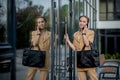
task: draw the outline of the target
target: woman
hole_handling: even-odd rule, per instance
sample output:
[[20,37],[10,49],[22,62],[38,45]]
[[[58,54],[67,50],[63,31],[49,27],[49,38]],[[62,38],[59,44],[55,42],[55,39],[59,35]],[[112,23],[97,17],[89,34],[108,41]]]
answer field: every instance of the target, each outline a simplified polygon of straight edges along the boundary
[[49,63],[50,59],[50,53],[49,55],[50,44],[50,32],[45,29],[45,25],[46,21],[44,17],[37,17],[36,20],[36,30],[34,31],[32,31],[31,36],[31,42],[33,46],[34,51],[35,50],[38,50],[38,45],[40,49],[41,50],[46,51],[45,66],[41,68],[33,67],[29,67],[28,73],[26,77],[26,80],[33,80],[34,77],[37,70],[41,71],[40,72],[40,80],[46,80],[48,72],[50,65],[50,61]]
[[[73,40],[73,44],[69,39],[69,36],[66,34],[64,37],[66,40],[69,46],[75,51],[81,51],[84,45],[85,45],[85,50],[90,50],[90,42],[93,43],[94,37],[94,31],[89,29],[88,28],[89,18],[86,16],[80,16],[79,19],[79,30],[78,31],[74,33],[73,38],[74,36]],[[98,80],[96,73],[95,68],[78,68],[77,66],[78,80],[86,80],[86,72],[87,72],[90,78],[90,80]]]

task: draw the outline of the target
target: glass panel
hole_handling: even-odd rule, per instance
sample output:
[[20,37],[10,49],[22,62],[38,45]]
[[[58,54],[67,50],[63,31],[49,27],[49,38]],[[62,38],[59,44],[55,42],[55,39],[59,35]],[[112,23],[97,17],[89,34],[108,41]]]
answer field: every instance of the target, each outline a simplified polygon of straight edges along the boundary
[[79,16],[83,14],[83,2],[79,0],[76,0],[75,4],[76,4],[75,8],[76,6],[75,11],[76,9],[76,16],[77,14],[76,18],[77,20]]
[[[24,48],[29,47],[30,41],[30,32],[34,30],[35,30],[35,18],[40,15],[45,17],[47,20],[46,27],[49,31],[50,29],[50,11],[51,5],[50,1],[52,0],[16,0],[16,9],[17,13],[16,11],[17,20],[16,18],[17,22],[17,27],[16,34],[17,32],[16,41],[17,53],[17,60],[22,59],[20,56],[22,56],[22,54],[19,55],[19,51],[22,51],[23,49]],[[28,68],[24,66],[18,61],[16,63],[17,67],[15,68],[17,69],[16,80],[25,80],[26,74],[27,76]],[[39,80],[40,74],[41,73],[36,73],[35,77],[34,78],[35,80]],[[18,50],[19,49],[21,50]]]
[[101,36],[101,52],[102,54],[105,53],[105,37],[103,36]]
[[116,0],[116,4],[115,4],[116,6],[115,13],[116,11],[115,15],[114,15],[116,20],[120,20],[120,0]]
[[116,12],[120,12],[120,0],[115,0],[116,2]]
[[114,3],[113,5],[114,1],[115,0],[109,0],[108,5],[108,15],[107,13],[108,17],[108,20],[113,20],[114,18],[113,19],[114,14],[113,16],[114,12]]
[[114,49],[115,51],[114,47],[115,49],[114,42],[114,37],[108,37],[107,40],[107,49],[108,51],[107,52],[111,54],[114,54]]
[[31,31],[35,29],[35,18],[38,16],[43,16],[45,17],[47,21],[46,26],[47,29],[50,30],[50,24],[49,26],[50,20],[50,13],[49,15],[50,11],[50,1],[43,0],[45,1],[39,0],[16,0],[16,4],[17,18],[17,36],[20,36],[18,37],[17,38],[17,43],[16,41],[17,45],[17,49],[18,48],[28,47],[29,46],[30,32]]
[[87,0],[88,3],[90,3],[90,0]]
[[7,42],[7,0],[0,0],[0,43],[4,43]]
[[109,0],[108,5],[108,12],[113,12],[114,10],[114,3],[113,5],[114,1],[115,0]]
[[113,17],[113,13],[108,13],[108,20],[113,20],[114,18]]
[[106,4],[105,0],[100,0],[100,6],[99,4],[100,10],[100,17],[99,15],[100,20],[106,20]]
[[115,20],[120,20],[120,12],[116,12],[118,13],[115,13],[114,18],[115,16]]
[[117,51],[120,55],[120,36],[118,37],[117,38],[117,45],[116,43],[117,47]]
[[99,5],[100,9],[100,12],[106,12],[106,4],[105,0],[100,0],[100,7]]
[[102,14],[105,13],[106,15],[106,3],[107,5],[108,4],[107,8],[108,10],[107,14],[108,12],[107,16],[108,20],[115,20],[113,19],[118,20],[120,20],[120,7],[119,3],[120,5],[120,0],[108,0],[107,2],[108,2],[107,4],[106,2],[106,0],[100,0],[100,20],[104,20],[103,17],[106,16]]
[[96,0],[91,0],[92,2],[92,6],[95,6],[96,2],[95,4]]
[[100,13],[100,20],[106,20],[106,13]]

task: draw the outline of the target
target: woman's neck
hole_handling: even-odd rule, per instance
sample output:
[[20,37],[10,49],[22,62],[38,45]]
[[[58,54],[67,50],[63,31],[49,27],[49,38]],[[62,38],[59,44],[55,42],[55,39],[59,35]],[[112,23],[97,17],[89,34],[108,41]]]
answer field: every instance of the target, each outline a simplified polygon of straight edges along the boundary
[[42,33],[46,31],[46,29],[41,29],[40,32]]
[[82,32],[82,29],[80,27],[79,31]]

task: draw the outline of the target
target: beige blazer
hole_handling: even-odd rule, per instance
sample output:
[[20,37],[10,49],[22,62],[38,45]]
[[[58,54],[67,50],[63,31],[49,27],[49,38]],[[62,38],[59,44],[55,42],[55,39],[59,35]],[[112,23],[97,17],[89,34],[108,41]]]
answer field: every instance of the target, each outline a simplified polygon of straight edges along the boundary
[[[45,67],[39,69],[44,70],[48,70],[50,67],[50,52],[49,54],[50,46],[50,39],[51,33],[49,31],[45,30],[42,34],[41,36],[40,34],[39,43],[40,44],[38,44],[40,48],[40,50],[46,51],[45,65]],[[35,37],[36,35],[37,37],[37,31],[32,31],[31,35],[31,39]],[[37,46],[34,46],[33,50],[34,49],[38,50],[38,47]]]
[[[84,45],[82,34],[80,31],[78,31],[74,33],[73,38],[74,36],[73,42],[74,46],[75,46],[77,51],[81,51]],[[86,37],[87,37],[89,41],[93,43],[94,37],[94,31],[92,30],[87,30],[86,33]],[[89,68],[77,68],[76,66],[76,68],[78,72],[81,71],[85,71],[91,69]],[[85,47],[85,50],[90,50],[91,49],[89,45],[88,47]],[[75,63],[76,65],[78,64],[76,63]],[[75,62],[77,62],[76,60]]]
[[[78,31],[74,33],[73,38],[74,38],[73,41],[74,46],[76,47],[77,51],[81,51],[84,45],[82,34],[80,31]],[[94,31],[92,30],[87,30],[86,32],[86,36],[89,41],[93,43],[94,37]],[[89,47],[85,47],[85,50],[90,50],[90,45]]]

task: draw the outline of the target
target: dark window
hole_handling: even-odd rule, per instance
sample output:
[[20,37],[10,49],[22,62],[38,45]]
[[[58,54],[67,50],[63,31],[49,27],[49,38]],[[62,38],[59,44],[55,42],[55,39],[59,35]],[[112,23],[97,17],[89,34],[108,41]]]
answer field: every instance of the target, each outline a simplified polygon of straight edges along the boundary
[[120,52],[120,36],[118,37],[117,38],[117,45],[116,43],[117,47],[117,50],[116,50],[119,54]]
[[114,16],[116,20],[120,20],[120,0],[115,0],[115,15]]
[[114,54],[115,53],[114,50],[115,50],[114,47],[115,49],[114,44],[114,37],[108,37],[107,40],[107,52],[110,54]]
[[106,53],[113,54],[118,52],[119,54],[120,52],[120,30],[118,29],[113,29],[115,30],[109,29],[107,30],[100,30],[101,36],[101,53]]
[[99,15],[100,19],[101,20],[120,20],[120,0],[100,0],[100,17]]

